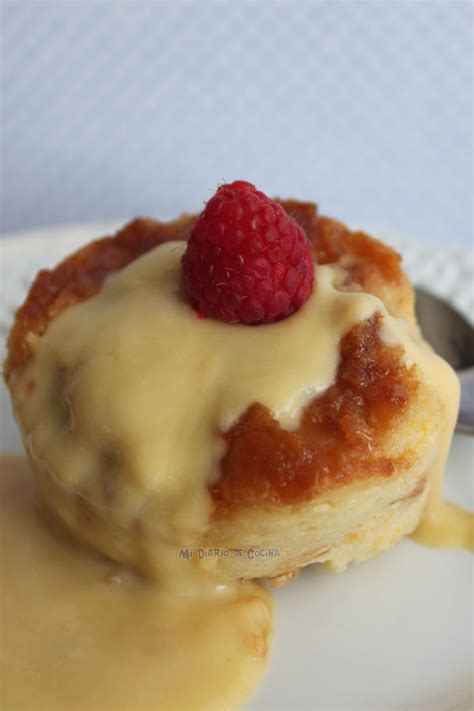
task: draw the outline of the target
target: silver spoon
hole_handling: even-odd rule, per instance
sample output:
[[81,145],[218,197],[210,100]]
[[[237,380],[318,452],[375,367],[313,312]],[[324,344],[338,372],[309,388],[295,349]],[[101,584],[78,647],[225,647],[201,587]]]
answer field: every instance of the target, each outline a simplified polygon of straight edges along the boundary
[[474,329],[462,315],[448,303],[442,299],[421,288],[416,288],[416,314],[423,335],[437,353],[441,356],[457,371],[461,384],[461,401],[456,430],[474,434]]

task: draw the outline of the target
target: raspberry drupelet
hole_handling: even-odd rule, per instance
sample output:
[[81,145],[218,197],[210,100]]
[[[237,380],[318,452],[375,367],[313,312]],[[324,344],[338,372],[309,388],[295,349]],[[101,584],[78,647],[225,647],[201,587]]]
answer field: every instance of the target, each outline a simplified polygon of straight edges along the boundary
[[207,204],[193,227],[182,262],[183,279],[191,302],[201,316],[211,317],[230,323],[240,323],[253,325],[270,323],[283,319],[298,310],[310,296],[314,281],[314,269],[311,247],[304,230],[285,212],[284,208],[259,191],[249,182],[235,181],[221,186]]

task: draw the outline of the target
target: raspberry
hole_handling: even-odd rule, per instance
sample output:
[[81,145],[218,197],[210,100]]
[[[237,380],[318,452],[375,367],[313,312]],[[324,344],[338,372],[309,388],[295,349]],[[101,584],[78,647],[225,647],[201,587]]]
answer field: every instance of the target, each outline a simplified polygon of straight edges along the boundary
[[290,218],[281,206],[256,189],[254,185],[243,180],[221,186],[207,204],[194,226],[182,262],[183,279],[191,302],[201,316],[213,317],[229,323],[260,324],[271,323],[284,318],[298,310],[307,300],[312,290],[314,279],[314,268],[310,244],[302,228]]

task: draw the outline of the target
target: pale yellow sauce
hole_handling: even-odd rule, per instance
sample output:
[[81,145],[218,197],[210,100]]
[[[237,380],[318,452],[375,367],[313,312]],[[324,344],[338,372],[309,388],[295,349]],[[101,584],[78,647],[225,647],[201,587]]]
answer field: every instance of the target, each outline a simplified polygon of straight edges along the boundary
[[64,500],[54,503],[61,491],[84,498],[100,518],[117,529],[112,549],[108,530],[103,537],[96,529],[88,542],[115,558],[141,565],[163,580],[176,573],[173,564],[177,546],[195,545],[210,528],[211,499],[207,488],[216,475],[225,444],[222,435],[254,401],[266,405],[285,428],[296,427],[304,405],[334,382],[339,361],[339,340],[351,327],[384,306],[371,294],[342,292],[334,285],[340,274],[334,266],[316,266],[316,287],[306,304],[290,318],[270,326],[229,325],[213,319],[198,320],[182,290],[181,263],[185,242],[171,242],[156,248],[108,279],[100,292],[91,299],[71,307],[50,323],[44,337],[31,339],[35,355],[13,383],[16,411],[41,492],[71,528],[87,539],[90,534]]
[[445,501],[440,497],[430,499],[422,515],[421,521],[412,536],[413,539],[430,547],[445,548],[464,548],[474,552],[474,515],[470,512],[457,505]]
[[433,545],[472,546],[472,516],[440,501],[441,480],[457,413],[460,386],[451,368],[427,348],[407,324],[390,316],[379,299],[369,294],[337,290],[338,268],[317,265],[315,291],[300,312],[278,324],[256,328],[221,323],[211,319],[198,322],[181,290],[180,263],[184,242],[161,245],[109,279],[96,297],[70,308],[50,324],[43,338],[30,340],[36,355],[11,384],[18,417],[43,505],[82,540],[117,559],[147,569],[160,579],[159,588],[123,571],[110,576],[111,565],[53,537],[34,512],[25,466],[8,462],[0,480],[2,503],[2,580],[3,706],[8,709],[138,709],[227,708],[247,697],[263,671],[272,604],[260,587],[217,579],[194,559],[188,566],[178,559],[179,546],[191,546],[211,528],[209,488],[224,448],[221,434],[254,402],[264,403],[286,429],[295,427],[305,403],[334,383],[339,359],[339,340],[353,325],[379,311],[383,316],[383,339],[404,345],[406,362],[416,364],[422,377],[438,391],[447,423],[431,471],[429,502],[414,538]]
[[446,463],[457,419],[460,395],[460,386],[458,378],[449,364],[424,345],[419,345],[419,335],[402,322],[385,316],[383,336],[386,342],[399,342],[404,346],[406,364],[416,363],[425,381],[437,391],[445,409],[443,430],[440,435],[437,450],[429,471],[430,485],[428,499],[419,524],[412,535],[413,539],[427,546],[443,548],[463,548],[474,550],[474,515],[458,506],[443,500],[441,490]]
[[[449,365],[431,351],[408,322],[389,315],[380,299],[364,292],[343,292],[337,287],[341,274],[336,265],[315,265],[316,287],[305,306],[290,318],[271,326],[251,327],[197,319],[182,290],[181,263],[185,242],[170,242],[156,248],[109,278],[97,296],[70,308],[53,321],[42,338],[31,337],[35,356],[13,384],[17,414],[41,493],[67,526],[109,555],[141,566],[163,580],[176,575],[174,560],[177,547],[196,544],[209,531],[211,502],[208,487],[217,473],[224,446],[222,435],[254,401],[266,405],[285,429],[296,427],[304,405],[334,382],[339,360],[339,340],[353,325],[377,312],[383,315],[383,340],[404,345],[406,363],[416,363],[421,377],[437,391],[444,408],[445,431],[439,436],[438,453],[431,467],[429,503],[415,537],[426,543],[465,541],[468,535],[452,532],[473,524],[468,515],[455,517],[454,509],[441,503],[441,482],[459,405],[459,381]],[[86,530],[76,508],[66,505],[71,493],[86,500],[106,529]],[[110,537],[109,525],[114,527],[114,536]]]
[[87,711],[201,709],[226,709],[242,703],[258,682],[266,665],[272,614],[272,600],[260,586],[250,583],[227,586],[208,594],[189,596],[173,595],[54,535],[45,524],[35,509],[31,476],[26,460],[2,456],[0,463],[0,707],[3,711]]

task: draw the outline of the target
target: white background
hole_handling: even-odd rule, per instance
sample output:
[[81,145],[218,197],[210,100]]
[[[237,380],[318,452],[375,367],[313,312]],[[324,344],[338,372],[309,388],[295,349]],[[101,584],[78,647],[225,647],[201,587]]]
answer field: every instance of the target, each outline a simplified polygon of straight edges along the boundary
[[146,214],[171,217],[183,210],[198,209],[220,181],[247,178],[269,193],[317,200],[323,212],[340,218],[393,227],[418,240],[468,247],[472,238],[472,3],[454,0],[289,2],[258,1],[94,2],[34,2],[18,0],[1,3],[2,88],[1,161],[3,177],[0,233],[39,226]]

